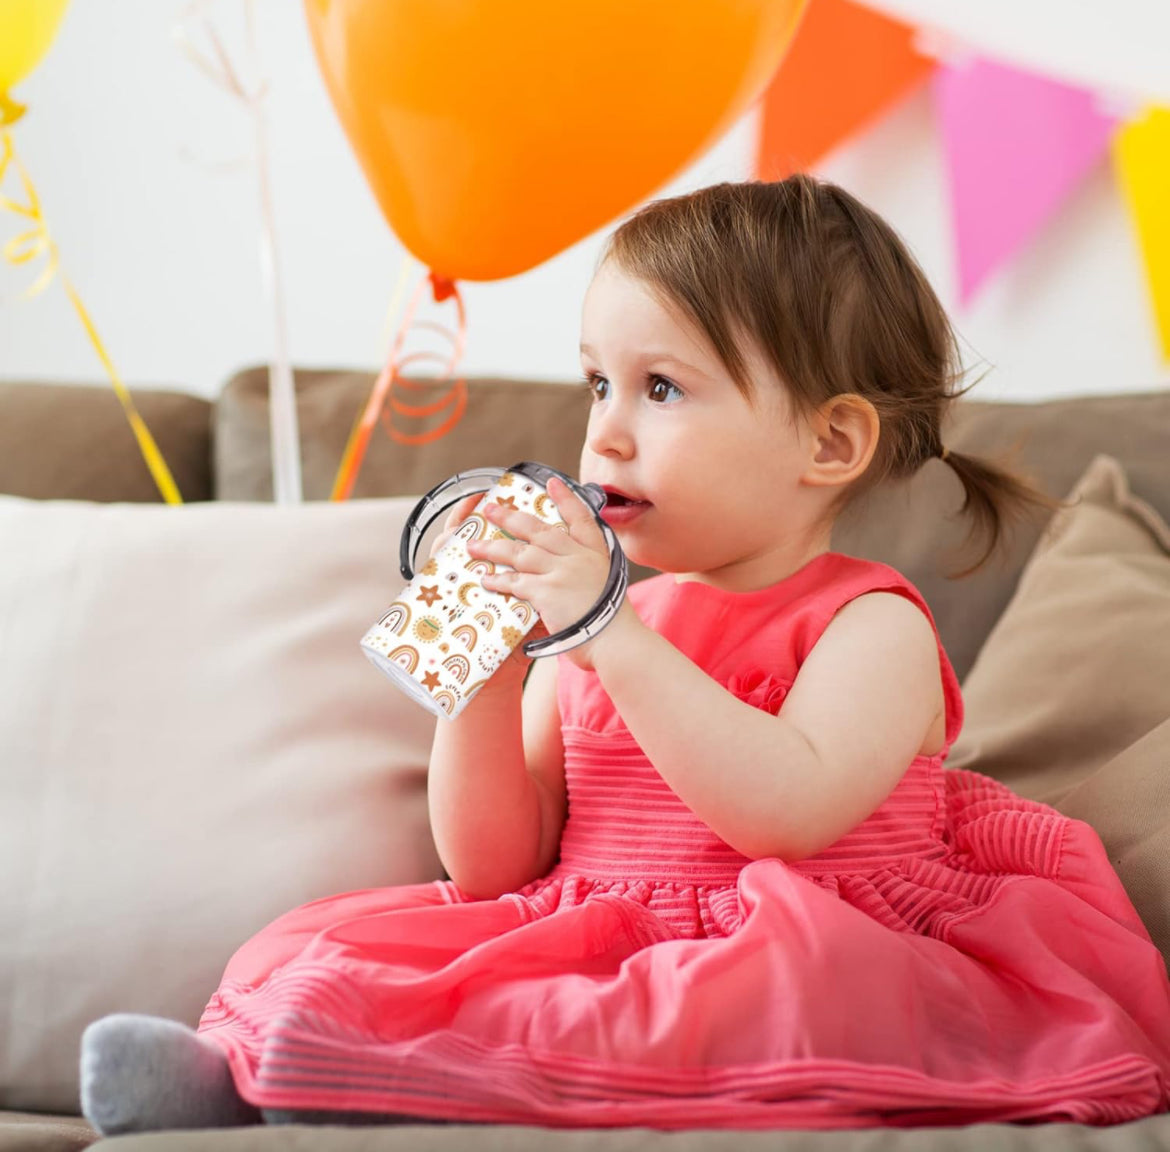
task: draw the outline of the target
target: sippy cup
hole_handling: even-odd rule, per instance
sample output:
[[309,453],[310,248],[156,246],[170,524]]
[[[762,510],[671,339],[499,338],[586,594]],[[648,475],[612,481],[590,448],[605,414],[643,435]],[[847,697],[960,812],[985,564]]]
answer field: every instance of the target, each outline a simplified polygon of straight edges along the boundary
[[[400,541],[400,570],[409,583],[359,642],[366,657],[409,695],[438,716],[453,720],[534,626],[537,616],[532,604],[514,595],[485,589],[479,577],[510,566],[470,557],[466,543],[475,539],[507,536],[480,513],[485,500],[512,506],[568,531],[544,487],[554,474],[590,506],[606,539],[611,560],[606,586],[597,602],[581,620],[557,633],[525,644],[524,653],[533,657],[560,654],[596,636],[618,612],[628,584],[628,563],[612,528],[598,515],[607,498],[598,485],[583,485],[549,466],[525,460],[506,469],[486,467],[456,474],[427,493],[410,513]],[[426,528],[453,504],[477,491],[487,493],[436,554],[415,571],[418,548]]]

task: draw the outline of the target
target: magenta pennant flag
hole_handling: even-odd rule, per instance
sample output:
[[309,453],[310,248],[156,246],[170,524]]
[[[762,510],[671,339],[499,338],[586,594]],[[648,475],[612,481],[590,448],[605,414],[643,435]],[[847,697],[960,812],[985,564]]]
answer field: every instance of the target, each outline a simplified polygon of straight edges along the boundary
[[960,302],[965,305],[985,278],[1023,246],[1106,153],[1117,121],[1098,109],[1092,92],[988,61],[974,60],[960,64],[940,66],[934,76],[936,112],[940,120],[949,178],[958,261]]

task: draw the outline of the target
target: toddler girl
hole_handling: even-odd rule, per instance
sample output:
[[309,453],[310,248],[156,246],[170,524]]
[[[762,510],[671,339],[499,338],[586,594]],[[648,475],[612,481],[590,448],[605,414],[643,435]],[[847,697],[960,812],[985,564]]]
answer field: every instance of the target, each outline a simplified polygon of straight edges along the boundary
[[[960,688],[921,594],[893,568],[831,551],[830,530],[841,508],[883,478],[907,477],[937,455],[955,469],[990,556],[1008,514],[1054,503],[993,463],[946,451],[939,427],[960,375],[956,340],[938,300],[893,230],[841,188],[800,175],[779,183],[724,184],[645,206],[612,236],[584,302],[581,356],[592,405],[579,476],[610,493],[604,514],[631,559],[662,573],[633,586],[613,623],[582,647],[531,666],[519,649],[455,721],[437,723],[428,788],[433,833],[450,881],[352,892],[312,902],[277,919],[234,954],[194,1033],[176,1022],[120,1014],[93,1023],[82,1041],[83,1111],[102,1132],[271,1121],[413,1119],[574,1126],[826,1128],[1015,1121],[1121,1122],[1166,1109],[1170,1053],[1170,988],[1162,961],[1090,829],[975,773],[942,767],[963,720]],[[591,513],[563,484],[549,486],[568,532],[497,504],[489,520],[503,531],[473,543],[473,556],[510,566],[484,583],[533,603],[549,632],[572,624],[594,603],[606,579],[605,544]],[[451,529],[478,496],[448,517]]]

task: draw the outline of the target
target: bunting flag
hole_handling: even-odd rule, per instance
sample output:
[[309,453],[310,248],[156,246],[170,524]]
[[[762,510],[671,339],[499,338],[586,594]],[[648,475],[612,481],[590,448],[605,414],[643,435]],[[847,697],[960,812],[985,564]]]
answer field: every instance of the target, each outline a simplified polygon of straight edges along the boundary
[[[754,176],[775,181],[797,171],[813,171],[832,150],[870,126],[882,112],[933,73],[932,92],[949,181],[959,305],[967,305],[985,280],[1030,241],[1062,206],[1112,146],[1117,180],[1125,195],[1145,267],[1163,357],[1170,361],[1170,107],[1157,91],[1145,95],[1150,110],[1134,116],[1132,107],[1117,107],[1120,98],[1165,81],[1165,72],[1133,69],[1137,43],[1160,43],[1154,18],[1140,28],[1126,14],[1124,38],[1105,43],[1106,52],[1082,75],[1053,44],[1015,43],[1012,68],[983,57],[1016,34],[1005,7],[994,42],[975,34],[983,25],[983,12],[968,26],[965,6],[947,15],[935,11],[935,0],[810,0],[796,34],[761,102]],[[1099,104],[1094,91],[1105,77],[1114,115]],[[1039,59],[1035,73],[1020,61]]]
[[960,302],[966,304],[988,276],[1027,243],[1077,187],[1107,150],[1117,121],[1098,110],[1093,93],[982,59],[959,65],[941,65],[934,79],[934,91],[949,179],[957,257]]
[[1129,206],[1146,270],[1163,357],[1170,361],[1170,107],[1156,107],[1124,126],[1115,138],[1114,157],[1118,177]]
[[755,167],[758,179],[779,180],[794,172],[809,170],[842,141],[862,129],[928,77],[937,62],[915,50],[913,28],[848,0],[811,0],[790,47],[761,101],[762,110]]

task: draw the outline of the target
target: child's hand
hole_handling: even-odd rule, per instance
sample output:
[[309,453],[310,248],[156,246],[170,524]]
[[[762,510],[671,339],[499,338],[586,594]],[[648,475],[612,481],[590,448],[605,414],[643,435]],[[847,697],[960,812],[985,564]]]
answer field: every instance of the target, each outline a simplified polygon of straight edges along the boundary
[[[522,598],[533,605],[550,634],[578,622],[600,598],[608,576],[610,561],[606,542],[590,507],[556,477],[549,480],[547,492],[566,524],[554,527],[531,515],[493,503],[485,504],[483,512],[487,520],[516,539],[474,540],[467,544],[470,556],[509,565],[515,571],[490,573],[481,579],[485,589]],[[590,643],[568,651],[567,657],[582,668],[592,668],[587,652]]]

